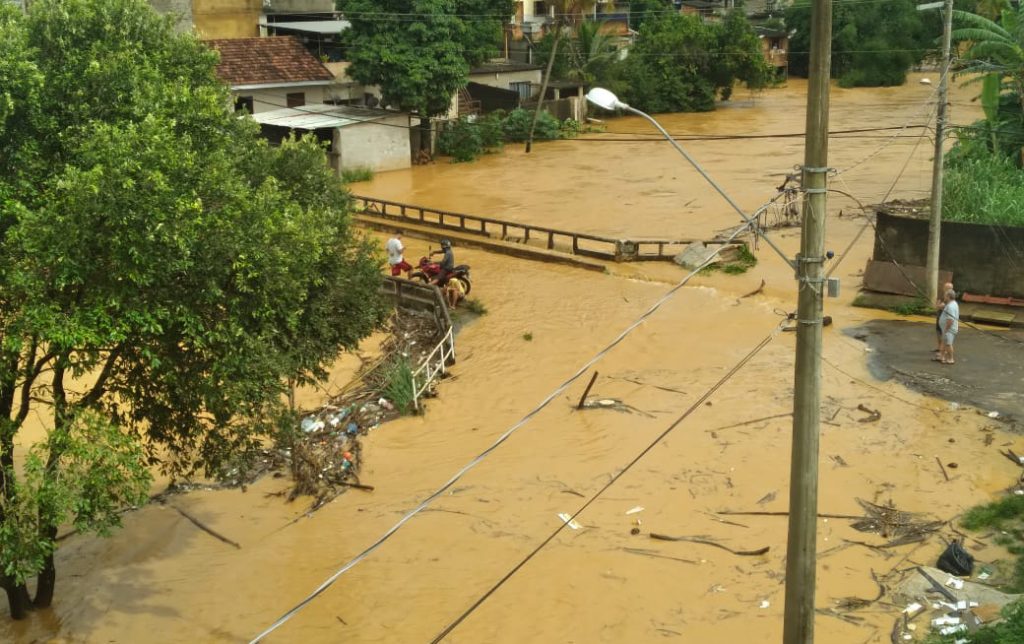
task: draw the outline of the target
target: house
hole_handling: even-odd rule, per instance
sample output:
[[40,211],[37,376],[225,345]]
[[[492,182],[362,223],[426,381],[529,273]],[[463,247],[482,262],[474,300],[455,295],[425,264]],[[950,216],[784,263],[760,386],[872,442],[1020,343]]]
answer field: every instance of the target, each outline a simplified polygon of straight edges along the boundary
[[221,54],[216,72],[219,78],[228,84],[235,99],[236,109],[245,109],[252,114],[281,109],[299,107],[309,104],[322,104],[329,98],[334,75],[294,37],[249,38],[208,40],[207,44]]
[[410,140],[411,126],[409,114],[395,111],[340,105],[321,104],[259,112],[252,117],[261,125],[264,136],[273,143],[278,143],[292,132],[312,132],[327,145],[327,152],[330,165],[339,174],[345,170],[360,168],[381,171],[410,168],[412,159]]
[[788,61],[789,33],[783,28],[776,28],[764,26],[755,26],[754,30],[760,40],[765,60],[774,68],[777,78],[784,79],[788,77]]
[[257,36],[259,19],[263,8],[262,0],[149,0],[149,4],[158,12],[178,16],[178,29],[185,31],[195,29],[201,38],[208,39],[243,38]]
[[334,0],[263,0],[264,12],[259,21],[260,36],[294,36],[301,40],[308,50],[323,61],[338,62],[345,60],[345,45],[340,35],[351,27],[351,23],[335,10]]

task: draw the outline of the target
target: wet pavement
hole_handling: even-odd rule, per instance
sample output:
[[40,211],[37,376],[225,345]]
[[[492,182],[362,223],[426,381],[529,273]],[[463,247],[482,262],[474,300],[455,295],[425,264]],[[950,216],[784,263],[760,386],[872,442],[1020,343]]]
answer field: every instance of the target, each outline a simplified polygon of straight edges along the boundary
[[971,405],[987,413],[996,412],[1007,421],[1024,421],[1024,331],[987,329],[962,324],[955,342],[955,365],[946,365],[933,361],[931,352],[935,344],[934,322],[875,320],[865,325],[847,330],[848,334],[864,341],[871,348],[869,363],[872,374],[882,380],[894,379],[911,388],[955,403]]

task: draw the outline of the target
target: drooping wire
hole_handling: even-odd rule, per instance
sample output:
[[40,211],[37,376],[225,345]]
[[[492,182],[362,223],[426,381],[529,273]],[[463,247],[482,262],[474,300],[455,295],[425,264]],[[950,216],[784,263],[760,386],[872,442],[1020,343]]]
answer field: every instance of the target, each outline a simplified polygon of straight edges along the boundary
[[431,644],[437,644],[445,638],[532,559],[573,521],[664,439],[746,365],[765,347],[775,338],[782,328],[781,324],[756,345],[720,379],[695,401],[663,431],[614,475],[610,480],[580,506],[568,519],[564,521],[510,570],[506,573],[436,636],[431,640]]

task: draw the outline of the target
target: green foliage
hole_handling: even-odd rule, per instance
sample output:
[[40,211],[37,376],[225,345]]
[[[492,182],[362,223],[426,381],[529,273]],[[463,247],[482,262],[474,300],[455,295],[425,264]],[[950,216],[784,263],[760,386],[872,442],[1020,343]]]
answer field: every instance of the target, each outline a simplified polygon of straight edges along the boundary
[[947,171],[945,175],[943,189],[943,218],[948,221],[1017,226],[1024,226],[1024,213],[1020,206],[1024,201],[1024,172],[1017,166],[1015,158],[989,152],[983,143],[962,141],[946,161]]
[[1006,548],[1009,552],[1017,557],[1013,570],[1013,576],[1006,585],[1007,592],[1024,593],[1024,496],[1010,495],[988,504],[977,506],[969,510],[960,521],[965,528],[972,530],[993,529],[999,532],[995,541]]
[[373,179],[374,175],[374,171],[368,167],[356,167],[343,170],[341,175],[341,179],[344,184],[369,181]]
[[339,0],[338,5],[352,24],[347,36],[350,44],[349,55],[351,62],[349,74],[360,83],[380,86],[384,104],[425,115],[433,116],[447,113],[453,93],[466,84],[469,68],[497,54],[505,16],[513,15],[512,0]]
[[[0,559],[3,563],[3,573],[20,585],[41,569],[45,559],[54,549],[54,541],[39,537],[47,527],[71,523],[80,532],[93,532],[104,536],[121,524],[121,511],[146,502],[151,477],[145,466],[142,449],[135,437],[128,435],[99,413],[86,411],[77,416],[66,432],[52,432],[48,440],[33,446],[25,458],[23,476],[14,482],[15,489],[0,497],[0,507],[4,520],[0,525]],[[60,453],[56,461],[47,464],[48,454]],[[61,471],[59,476],[49,475],[48,469]],[[54,450],[54,442],[60,442],[59,450]]]
[[506,113],[502,110],[497,110],[477,119],[476,123],[479,133],[482,147],[485,152],[489,152],[502,148],[504,144],[504,125],[506,117]]
[[475,315],[485,315],[488,311],[486,305],[481,300],[474,298],[468,298],[461,303],[464,310]]
[[677,11],[670,0],[630,0],[629,5],[629,14],[630,28],[639,33],[646,22],[657,18],[667,13],[673,13]]
[[570,139],[579,136],[583,131],[583,126],[580,122],[570,118],[563,121],[560,126],[560,138]]
[[[347,192],[326,166],[323,150],[315,138],[289,139],[273,148],[260,139],[257,125],[228,111],[228,89],[214,77],[217,55],[190,34],[175,33],[171,19],[157,15],[143,0],[36,0],[27,16],[0,5],[0,529],[5,567],[20,580],[51,564],[57,525],[71,519],[80,529],[104,533],[117,524],[117,510],[137,502],[146,484],[142,453],[176,477],[206,470],[259,445],[279,428],[286,382],[302,384],[321,378],[342,348],[352,348],[380,322],[387,307],[378,293],[380,259],[370,242],[350,228]],[[16,465],[12,444],[29,413],[51,417],[55,425],[46,441],[29,446],[24,462]],[[13,405],[24,394],[27,406]]]
[[[503,128],[506,140],[514,142],[523,142],[527,140],[534,112],[532,110],[516,109],[509,113],[504,122]],[[553,140],[561,137],[561,125],[557,118],[545,111],[541,111],[538,118],[534,135],[534,140]]]
[[467,162],[475,159],[484,152],[483,139],[481,130],[477,124],[463,117],[456,121],[447,123],[441,132],[438,139],[438,149],[441,154],[452,157],[453,162]]
[[[935,12],[918,12],[915,0],[891,0],[878,3],[836,3],[833,9],[831,75],[844,87],[901,85],[905,82],[906,72],[936,48],[936,40],[942,29]],[[796,31],[789,43],[790,74],[807,77],[809,61],[811,4],[806,0],[797,0],[786,11],[786,26]]]
[[412,372],[408,359],[402,356],[398,355],[383,368],[383,381],[382,394],[403,414],[408,414],[413,410],[414,394]]
[[648,112],[706,111],[713,110],[716,94],[727,98],[737,80],[754,89],[766,86],[770,75],[770,70],[762,55],[760,43],[742,10],[731,11],[721,23],[706,23],[692,15],[667,14],[647,21],[628,57],[621,63],[618,75],[610,84],[611,88],[621,94],[629,104]]
[[927,299],[923,297],[917,297],[903,303],[893,306],[890,310],[895,314],[903,316],[926,315],[933,314],[934,310]]

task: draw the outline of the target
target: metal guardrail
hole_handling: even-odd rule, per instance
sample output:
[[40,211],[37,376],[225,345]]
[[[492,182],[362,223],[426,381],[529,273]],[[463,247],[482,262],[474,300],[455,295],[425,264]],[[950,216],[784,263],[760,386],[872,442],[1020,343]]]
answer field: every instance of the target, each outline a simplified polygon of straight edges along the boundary
[[445,374],[449,361],[455,362],[455,349],[453,328],[449,327],[448,331],[416,370],[412,373],[413,405],[414,409],[419,410],[418,400],[436,378]]
[[419,224],[518,243],[540,245],[549,250],[557,250],[577,255],[612,261],[670,260],[695,239],[671,240],[628,240],[614,239],[597,235],[562,230],[449,211],[358,195],[352,195],[358,211],[366,214],[393,220]]
[[396,277],[386,276],[382,282],[381,291],[396,298],[396,305],[422,309],[429,309],[433,314],[441,339],[428,355],[415,369],[412,374],[413,402],[414,409],[419,410],[419,399],[435,379],[445,374],[448,366],[455,362],[454,328],[445,298],[437,286],[422,283]]

